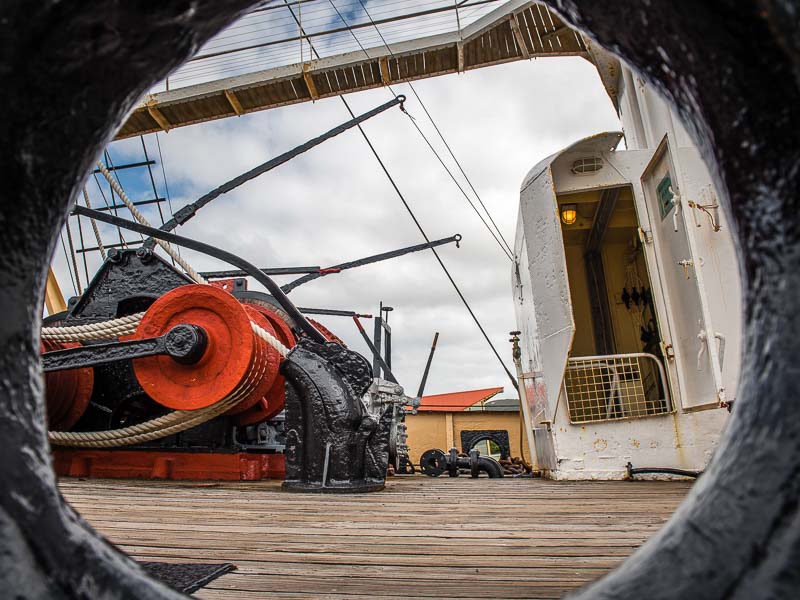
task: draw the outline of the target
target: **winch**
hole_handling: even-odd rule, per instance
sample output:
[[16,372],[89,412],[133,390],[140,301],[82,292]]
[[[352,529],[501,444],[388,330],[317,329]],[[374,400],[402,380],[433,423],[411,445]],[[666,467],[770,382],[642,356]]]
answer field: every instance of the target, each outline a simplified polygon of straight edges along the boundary
[[[395,471],[407,472],[408,459],[403,423],[405,406],[414,402],[397,386],[381,386],[381,373],[394,385],[390,362],[366,336],[355,312],[326,310],[318,313],[352,316],[373,355],[373,366],[320,324],[312,321],[286,297],[293,288],[322,276],[459,241],[460,235],[403,248],[328,267],[258,268],[228,251],[172,233],[211,202],[345,131],[405,101],[401,95],[227,181],[177,211],[159,227],[153,227],[131,198],[108,169],[122,169],[97,162],[97,170],[134,218],[133,222],[93,208],[85,192],[85,207],[75,204],[71,214],[90,218],[104,262],[90,284],[71,301],[67,311],[46,318],[41,345],[51,443],[54,447],[56,471],[61,474],[109,477],[155,477],[179,479],[255,479],[286,476],[285,488],[306,491],[371,491],[383,487],[390,460]],[[102,245],[98,221],[148,236],[139,248],[120,250]],[[237,271],[198,273],[174,246],[192,249],[237,267]],[[296,273],[305,276],[280,287],[268,275]],[[246,277],[251,277],[269,292],[248,291]],[[157,245],[169,256],[171,264],[153,253]]]
[[[287,476],[286,487],[306,491],[367,491],[382,488],[389,461],[390,435],[399,436],[397,402],[373,402],[369,389],[377,389],[369,362],[316,321],[308,320],[325,342],[313,341],[271,294],[248,290],[245,278],[197,284],[149,249],[113,251],[82,295],[71,302],[67,312],[47,319],[41,336],[49,426],[57,473],[78,476],[245,480]],[[401,438],[392,442],[393,458],[405,445]],[[329,444],[314,454],[315,443],[324,436]],[[336,481],[328,476],[335,470]]]

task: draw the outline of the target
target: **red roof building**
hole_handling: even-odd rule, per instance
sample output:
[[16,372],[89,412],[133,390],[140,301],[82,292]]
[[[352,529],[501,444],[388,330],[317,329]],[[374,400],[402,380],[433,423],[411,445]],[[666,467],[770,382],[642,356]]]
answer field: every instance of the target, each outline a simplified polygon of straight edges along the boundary
[[483,389],[424,396],[423,395],[418,411],[428,411],[452,412],[463,411],[481,402],[489,399],[503,391],[503,387],[496,387]]

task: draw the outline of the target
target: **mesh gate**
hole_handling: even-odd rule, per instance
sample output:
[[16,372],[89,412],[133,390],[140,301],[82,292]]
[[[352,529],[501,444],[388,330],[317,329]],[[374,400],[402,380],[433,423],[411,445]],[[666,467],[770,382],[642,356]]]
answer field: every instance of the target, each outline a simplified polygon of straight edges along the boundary
[[652,354],[636,353],[569,358],[564,383],[571,423],[578,423],[646,417],[667,414],[673,411],[668,391],[664,369],[659,359]]

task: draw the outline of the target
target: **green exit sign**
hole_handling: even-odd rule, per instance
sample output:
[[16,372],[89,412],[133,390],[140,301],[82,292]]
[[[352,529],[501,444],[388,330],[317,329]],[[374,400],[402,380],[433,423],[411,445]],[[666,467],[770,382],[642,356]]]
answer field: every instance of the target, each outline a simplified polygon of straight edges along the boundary
[[661,218],[663,220],[674,208],[675,204],[675,200],[672,188],[671,176],[668,172],[658,184],[656,189]]

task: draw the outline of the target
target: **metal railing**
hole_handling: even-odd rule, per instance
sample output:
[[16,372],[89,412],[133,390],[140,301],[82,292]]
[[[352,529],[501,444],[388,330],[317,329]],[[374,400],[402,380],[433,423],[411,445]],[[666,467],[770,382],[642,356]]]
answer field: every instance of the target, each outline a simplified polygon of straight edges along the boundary
[[582,423],[648,417],[672,413],[673,409],[668,389],[664,367],[657,356],[646,353],[608,355],[569,358],[564,380],[564,387],[571,423]]

